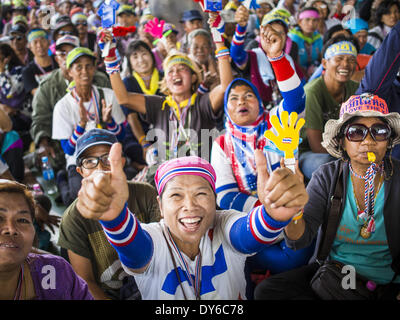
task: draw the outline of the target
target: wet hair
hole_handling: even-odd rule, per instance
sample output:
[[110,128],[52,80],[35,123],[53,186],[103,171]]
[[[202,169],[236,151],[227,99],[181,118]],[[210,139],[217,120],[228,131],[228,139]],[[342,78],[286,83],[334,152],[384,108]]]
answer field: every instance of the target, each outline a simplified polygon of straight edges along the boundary
[[153,69],[156,65],[156,61],[153,53],[151,49],[147,43],[141,40],[134,40],[129,44],[125,55],[127,58],[127,65],[130,75],[134,71],[132,68],[130,61],[130,56],[141,48],[145,49],[151,56],[153,64]]

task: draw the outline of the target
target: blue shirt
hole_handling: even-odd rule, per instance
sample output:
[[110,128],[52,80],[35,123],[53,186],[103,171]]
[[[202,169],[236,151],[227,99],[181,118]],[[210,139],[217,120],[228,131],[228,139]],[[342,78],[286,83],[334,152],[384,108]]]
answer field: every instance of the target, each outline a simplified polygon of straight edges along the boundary
[[[344,210],[330,255],[331,259],[336,260],[345,264],[354,266],[357,272],[362,275],[378,284],[384,284],[388,283],[392,280],[394,273],[390,266],[392,262],[392,258],[388,246],[383,214],[384,200],[384,182],[375,200],[375,207],[374,214],[376,229],[374,233],[372,233],[370,238],[365,239],[360,236],[360,230],[364,222],[361,218],[357,220],[357,207],[351,178],[349,177],[348,182]],[[400,277],[398,276],[394,282],[400,283]]]

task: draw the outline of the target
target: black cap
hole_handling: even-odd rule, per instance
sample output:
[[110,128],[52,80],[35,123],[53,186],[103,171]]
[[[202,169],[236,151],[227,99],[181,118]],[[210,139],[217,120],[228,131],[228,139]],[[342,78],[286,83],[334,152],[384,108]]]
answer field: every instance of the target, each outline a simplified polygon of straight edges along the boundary
[[77,163],[78,165],[78,160],[82,153],[89,148],[96,145],[112,145],[118,141],[115,135],[109,131],[102,129],[97,129],[97,128],[89,131],[82,135],[77,141],[76,148],[76,153]]
[[16,33],[24,34],[25,35],[27,31],[27,30],[22,24],[16,23],[18,24],[13,25],[9,31],[9,34]]
[[198,10],[186,10],[188,11],[184,11],[181,19],[180,22],[190,21],[195,20],[203,20],[203,18],[201,14]]

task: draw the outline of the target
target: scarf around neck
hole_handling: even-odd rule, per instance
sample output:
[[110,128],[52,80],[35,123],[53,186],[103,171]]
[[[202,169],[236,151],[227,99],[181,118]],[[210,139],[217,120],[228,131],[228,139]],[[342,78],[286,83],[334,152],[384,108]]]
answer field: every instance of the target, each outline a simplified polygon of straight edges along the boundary
[[[238,78],[232,81],[225,94],[225,104],[224,104],[226,119],[225,125],[226,129],[225,138],[225,146],[228,150],[234,174],[240,190],[241,192],[249,194],[255,194],[257,189],[257,175],[255,163],[254,151],[257,149],[263,149],[267,143],[263,133],[269,128],[269,113],[263,107],[261,99],[258,91],[254,85],[245,79]],[[229,115],[227,106],[229,93],[232,86],[236,81],[241,81],[252,89],[258,100],[260,109],[259,114],[255,122],[248,126],[239,126],[232,121]]]

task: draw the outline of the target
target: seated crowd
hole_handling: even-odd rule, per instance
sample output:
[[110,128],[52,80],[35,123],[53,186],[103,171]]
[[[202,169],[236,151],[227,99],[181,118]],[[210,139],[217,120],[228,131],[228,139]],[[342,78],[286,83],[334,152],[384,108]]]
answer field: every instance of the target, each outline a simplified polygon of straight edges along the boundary
[[[162,300],[238,299],[259,300],[381,299],[400,300],[400,197],[400,95],[400,2],[396,0],[331,1],[327,0],[221,0],[222,11],[200,11],[205,1],[187,1],[192,7],[179,13],[178,20],[164,18],[156,8],[168,2],[172,9],[181,1],[147,0],[59,0],[33,1],[15,0],[1,4],[0,39],[0,284],[0,300]],[[347,265],[355,269],[355,287],[348,291],[339,276]],[[111,28],[103,28],[110,7],[116,20]],[[295,143],[297,138],[292,157],[279,146]],[[54,176],[46,180],[44,166],[50,166]],[[52,180],[58,192],[50,191]]]

